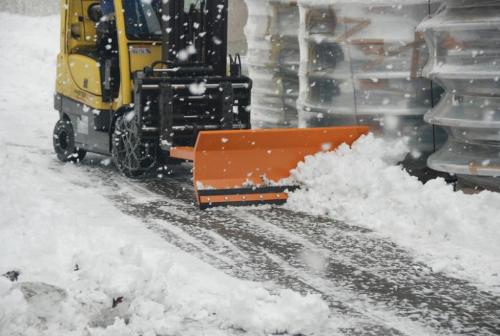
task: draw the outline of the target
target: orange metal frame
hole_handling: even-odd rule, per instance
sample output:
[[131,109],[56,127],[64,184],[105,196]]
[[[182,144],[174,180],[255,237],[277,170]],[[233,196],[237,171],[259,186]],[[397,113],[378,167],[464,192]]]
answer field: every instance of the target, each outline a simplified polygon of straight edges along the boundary
[[350,145],[364,134],[368,133],[368,127],[360,126],[303,129],[234,130],[228,131],[216,131],[200,132],[195,147],[183,147],[171,148],[171,157],[194,161],[194,181],[198,202],[202,208],[209,206],[234,204],[239,205],[269,203],[285,203],[290,190],[297,187],[288,185],[277,185],[281,180],[290,177],[290,173],[305,157],[326,150],[333,150],[344,143]]

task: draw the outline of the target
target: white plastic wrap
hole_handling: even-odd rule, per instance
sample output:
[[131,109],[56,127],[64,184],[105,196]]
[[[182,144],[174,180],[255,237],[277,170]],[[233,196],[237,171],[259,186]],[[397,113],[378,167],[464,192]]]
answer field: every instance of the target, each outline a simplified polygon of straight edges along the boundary
[[298,122],[296,105],[299,89],[298,73],[300,56],[298,40],[299,19],[298,8],[295,1],[281,0],[246,0],[249,16],[245,32],[248,43],[248,51],[247,60],[250,76],[254,82],[252,94],[252,116],[254,127],[287,127],[296,126]]
[[419,71],[427,61],[428,53],[423,37],[415,32],[416,26],[428,15],[431,8],[437,8],[426,0],[300,0],[299,4],[300,10],[300,32],[299,39],[301,48],[299,108],[299,123],[302,127],[359,123],[371,125],[373,131],[392,136],[409,135],[417,151],[428,152],[434,148],[432,128],[424,124],[423,115],[432,107],[433,99],[431,81],[419,77]]
[[430,123],[444,127],[449,135],[449,139],[442,149],[428,159],[430,167],[465,177],[469,176],[482,177],[481,183],[500,187],[500,0],[477,0],[473,1],[455,0],[446,0],[446,7],[435,16],[422,23],[418,29],[424,33],[431,52],[431,57],[424,70],[424,74],[440,83],[446,90],[446,95],[439,105],[426,115],[425,119]]

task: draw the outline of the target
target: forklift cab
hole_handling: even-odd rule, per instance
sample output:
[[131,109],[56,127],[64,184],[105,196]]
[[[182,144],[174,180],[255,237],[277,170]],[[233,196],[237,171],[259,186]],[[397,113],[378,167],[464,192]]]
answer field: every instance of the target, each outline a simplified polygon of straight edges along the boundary
[[[134,72],[140,71],[156,62],[163,62],[164,66],[192,65],[203,66],[222,76],[226,75],[227,40],[227,0],[172,0],[164,3],[160,0],[145,1],[139,0],[61,0],[61,51],[59,55],[59,70],[57,88],[63,95],[72,97],[76,95],[87,105],[97,109],[110,109],[113,104],[114,109],[132,103],[133,86],[131,82]],[[74,87],[68,89],[68,82],[73,82]]]

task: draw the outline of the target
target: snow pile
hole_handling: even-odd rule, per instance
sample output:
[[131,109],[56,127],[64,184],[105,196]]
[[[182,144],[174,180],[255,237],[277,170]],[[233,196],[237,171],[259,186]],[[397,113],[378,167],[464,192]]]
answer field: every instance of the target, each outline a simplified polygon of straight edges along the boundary
[[303,188],[291,194],[287,206],[292,209],[342,220],[375,230],[416,252],[437,271],[444,271],[489,285],[498,286],[500,279],[500,230],[499,214],[500,194],[485,192],[475,195],[467,195],[461,192],[454,192],[452,185],[447,185],[443,179],[437,179],[423,184],[396,164],[408,153],[404,141],[391,142],[368,135],[357,141],[350,149],[346,144],[331,153],[322,153],[309,157],[293,171],[293,176]]
[[[81,335],[88,330],[92,335],[148,335],[183,334],[198,330],[226,331],[231,334],[240,329],[256,335],[278,331],[283,332],[311,334],[328,326],[329,308],[317,295],[302,296],[289,290],[276,290],[276,294],[272,294],[260,284],[233,279],[174,248],[144,228],[141,223],[120,213],[104,198],[97,195],[103,192],[87,184],[88,177],[76,167],[59,165],[50,157],[33,154],[27,155],[1,141],[0,175],[2,215],[0,219],[0,275],[15,270],[21,274],[18,282],[11,282],[0,276],[0,332],[6,335]],[[124,300],[113,308],[111,304],[121,296]],[[81,186],[73,185],[67,180],[79,182]]]
[[17,0],[13,1],[0,1],[0,12],[3,11],[28,15],[32,16],[39,15],[50,15],[57,14],[59,10],[60,1],[56,0],[39,0],[35,1],[29,0]]
[[[177,249],[145,228],[143,223],[120,212],[103,195],[110,192],[87,173],[84,167],[60,164],[53,155],[51,130],[58,117],[52,106],[56,55],[58,51],[59,21],[57,17],[31,18],[0,13],[0,43],[10,46],[0,53],[0,103],[0,247],[0,335],[79,335],[236,335],[241,328],[253,336],[278,331],[308,334],[320,334],[331,325],[328,306],[316,295],[302,296],[294,292],[234,279]],[[12,282],[1,275],[14,271],[20,272],[18,281]]]

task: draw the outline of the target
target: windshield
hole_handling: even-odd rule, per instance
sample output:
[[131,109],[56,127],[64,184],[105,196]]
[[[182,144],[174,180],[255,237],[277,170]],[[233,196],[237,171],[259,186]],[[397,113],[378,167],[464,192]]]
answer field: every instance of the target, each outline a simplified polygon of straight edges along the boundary
[[123,5],[125,18],[126,32],[128,38],[138,40],[161,40],[161,26],[158,14],[161,2],[161,0],[123,0]]
[[201,8],[201,1],[199,0],[185,0],[184,3],[184,10],[187,14],[190,10],[196,9],[200,10]]

